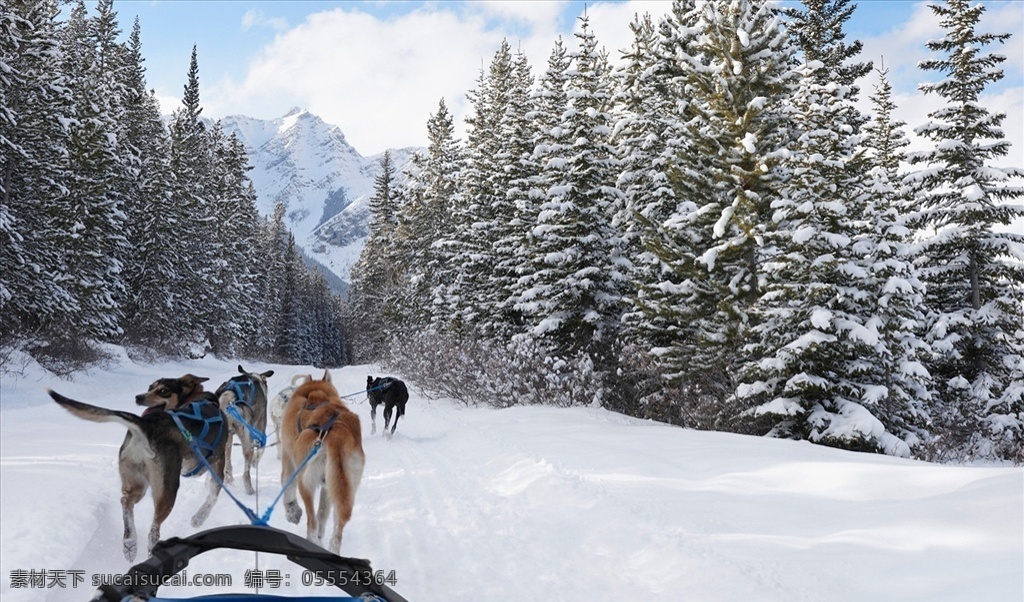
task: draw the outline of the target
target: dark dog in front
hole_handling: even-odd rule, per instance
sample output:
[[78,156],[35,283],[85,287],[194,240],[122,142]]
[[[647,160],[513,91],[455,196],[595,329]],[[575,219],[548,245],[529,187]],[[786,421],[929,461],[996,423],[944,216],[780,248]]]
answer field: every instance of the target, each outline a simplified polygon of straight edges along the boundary
[[[296,500],[296,488],[301,496],[307,514],[307,539],[316,544],[321,545],[328,514],[334,508],[335,522],[333,534],[326,548],[335,553],[339,552],[344,528],[352,514],[356,490],[360,484],[365,462],[361,439],[361,429],[358,416],[347,408],[332,384],[329,371],[325,371],[323,379],[306,382],[296,389],[285,408],[282,426],[282,485],[286,487],[283,495],[288,521],[297,524],[303,513]],[[314,508],[314,497],[320,488],[319,506]]]
[[[271,370],[262,373],[248,372],[239,364],[238,369],[241,375],[233,377],[219,387],[216,392],[220,406],[226,417],[230,426],[227,436],[225,463],[225,471],[226,483],[233,483],[231,462],[232,438],[237,435],[241,445],[245,463],[243,477],[243,483],[247,493],[251,495],[255,493],[252,483],[251,474],[252,467],[258,462],[266,442],[267,411],[268,407],[267,392],[267,379],[275,373]],[[259,442],[256,437],[263,437]]]
[[[366,388],[367,394],[371,408],[371,434],[375,434],[376,430],[375,418],[377,406],[383,403],[385,424],[382,433],[390,437],[394,434],[399,417],[404,416],[406,404],[409,396],[407,388],[404,382],[394,377],[378,377],[368,376]],[[388,428],[393,409],[397,409],[394,423],[391,427],[390,434]]]
[[[121,500],[124,523],[123,553],[130,563],[137,554],[137,541],[133,509],[151,486],[154,505],[154,516],[148,539],[148,552],[159,541],[161,525],[173,509],[182,476],[199,475],[208,464],[218,478],[223,479],[225,453],[224,418],[213,395],[203,391],[202,383],[209,379],[187,374],[180,378],[164,378],[153,383],[146,393],[136,395],[136,404],[147,407],[141,416],[128,412],[108,409],[72,400],[48,389],[49,395],[60,405],[79,418],[96,422],[118,422],[129,429],[119,450],[119,469],[122,486]],[[217,499],[221,487],[211,476],[208,497],[192,518],[192,525],[197,528],[205,521]],[[206,464],[198,457],[181,431],[186,429],[206,460]]]

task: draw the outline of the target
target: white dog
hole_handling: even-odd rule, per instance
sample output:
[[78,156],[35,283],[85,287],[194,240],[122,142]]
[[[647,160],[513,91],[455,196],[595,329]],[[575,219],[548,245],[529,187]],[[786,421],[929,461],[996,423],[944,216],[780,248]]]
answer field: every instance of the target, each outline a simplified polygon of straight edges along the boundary
[[277,454],[279,459],[281,456],[281,425],[285,407],[296,389],[303,384],[312,381],[312,376],[309,374],[296,374],[291,379],[290,386],[286,387],[277,393],[270,401],[268,411],[278,437]]

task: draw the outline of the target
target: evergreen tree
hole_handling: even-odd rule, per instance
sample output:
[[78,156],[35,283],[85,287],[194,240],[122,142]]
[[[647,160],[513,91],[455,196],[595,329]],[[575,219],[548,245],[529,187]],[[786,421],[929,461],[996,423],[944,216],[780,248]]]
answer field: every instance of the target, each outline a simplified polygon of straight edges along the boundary
[[863,145],[874,153],[876,163],[885,169],[889,180],[894,184],[898,183],[900,163],[906,160],[906,148],[910,143],[902,129],[907,123],[895,119],[894,113],[897,108],[892,98],[892,88],[888,78],[888,70],[883,67],[877,70],[880,79],[874,94],[869,97],[875,109],[874,119],[862,128],[865,135]]
[[767,3],[759,0],[748,0],[726,3],[677,2],[661,30],[666,34],[661,56],[673,58],[666,66],[676,90],[685,92],[675,97],[685,112],[683,139],[677,146],[677,162],[669,177],[680,205],[652,233],[647,244],[662,263],[662,280],[648,290],[650,299],[645,310],[663,333],[663,346],[655,350],[670,381],[697,388],[699,395],[720,403],[733,393],[740,346],[751,321],[748,311],[761,295],[765,251],[760,244],[770,228],[770,206],[785,175],[777,164],[790,135],[781,108],[790,94],[793,50],[784,30]]
[[390,151],[385,151],[381,159],[380,172],[374,179],[374,193],[369,202],[370,215],[369,236],[374,239],[382,239],[391,235],[397,223],[398,204],[396,175],[397,169],[392,159]]
[[450,243],[452,231],[452,215],[461,204],[460,179],[463,167],[462,149],[454,136],[453,119],[442,98],[439,102],[438,111],[428,119],[428,147],[426,155],[416,155],[414,172],[409,174],[406,189],[402,194],[404,201],[396,235],[403,251],[401,259],[403,298],[398,304],[404,318],[422,326],[450,321],[450,308],[458,306],[459,300],[452,297],[459,289],[451,284],[461,278],[458,271],[452,270],[457,254]]
[[285,205],[279,201],[275,203],[273,214],[261,221],[259,248],[260,263],[263,273],[259,290],[264,302],[260,334],[258,338],[259,345],[268,351],[269,358],[282,359],[278,353],[276,346],[285,304],[295,293],[294,289],[287,288],[286,281],[289,266],[286,260],[286,253],[289,233],[284,223]]
[[211,301],[212,312],[207,321],[207,334],[213,353],[226,357],[233,357],[254,339],[257,328],[256,318],[261,312],[261,300],[256,291],[258,261],[253,251],[253,243],[258,237],[258,214],[256,208],[256,196],[246,172],[250,169],[244,147],[234,134],[225,137],[219,121],[212,128],[210,141],[213,146],[213,164],[211,170],[211,184],[208,189],[210,207],[217,227],[212,230],[217,242],[214,248],[220,254],[214,258],[212,281],[219,289],[232,292],[216,296]]
[[351,335],[352,352],[360,362],[379,358],[384,351],[388,324],[385,317],[391,313],[387,307],[392,304],[399,280],[395,262],[389,256],[398,223],[399,202],[396,178],[397,170],[391,158],[390,151],[386,151],[381,159],[380,172],[375,178],[374,193],[369,202],[370,218],[367,240],[351,272],[348,309],[348,322]]
[[173,201],[177,206],[176,214],[184,217],[178,228],[178,243],[183,263],[175,268],[178,272],[178,284],[169,305],[187,333],[186,340],[192,343],[206,345],[206,326],[213,309],[213,297],[207,293],[207,286],[214,281],[213,258],[219,255],[219,242],[214,233],[214,221],[207,188],[210,182],[211,146],[206,126],[200,119],[202,109],[200,105],[197,51],[193,46],[187,82],[184,88],[182,106],[171,116],[170,131],[170,166],[175,178]]
[[165,352],[176,351],[174,342],[188,339],[190,335],[175,311],[179,294],[180,273],[188,264],[180,246],[165,241],[177,240],[186,224],[195,216],[186,215],[187,208],[173,202],[172,194],[176,185],[170,163],[169,136],[160,114],[159,104],[152,92],[147,90],[140,27],[136,18],[124,55],[125,67],[120,71],[126,96],[120,134],[126,145],[134,149],[137,157],[135,168],[136,176],[125,192],[126,234],[131,252],[124,260],[124,277],[126,288],[123,329],[127,343]]
[[95,19],[87,18],[84,2],[79,0],[66,25],[63,40],[64,71],[68,76],[74,103],[73,116],[69,123],[67,194],[62,200],[63,261],[79,311],[65,313],[65,331],[70,340],[110,340],[120,334],[121,310],[124,288],[121,276],[121,262],[127,253],[127,242],[124,236],[124,180],[131,177],[133,158],[118,142],[115,118],[118,100],[123,94],[109,71],[115,67],[115,38],[119,34],[109,2],[100,2],[101,16]]
[[491,280],[493,308],[481,325],[483,331],[493,333],[501,340],[507,340],[522,331],[523,319],[514,306],[519,293],[518,282],[521,276],[519,269],[524,263],[523,251],[529,247],[529,235],[535,221],[534,206],[530,199],[531,181],[539,171],[533,156],[536,133],[530,118],[535,106],[532,99],[533,77],[524,53],[519,53],[514,60],[508,100],[500,127],[508,161],[502,166],[505,201],[501,206],[506,209],[506,215],[499,220],[494,246],[496,258]]
[[522,161],[532,150],[532,136],[525,116],[530,108],[528,97],[530,82],[529,68],[523,55],[515,59],[507,42],[503,41],[493,59],[486,75],[482,74],[479,88],[471,94],[475,114],[466,121],[470,126],[466,148],[467,162],[462,178],[464,189],[457,233],[460,275],[457,310],[463,320],[489,335],[508,330],[506,325],[511,317],[509,303],[515,277],[514,270],[517,241],[521,236],[515,201],[509,195],[514,182],[527,176]]
[[622,284],[626,270],[619,239],[609,225],[621,192],[614,186],[618,167],[615,151],[609,142],[613,121],[608,111],[611,100],[610,78],[597,50],[597,41],[590,29],[588,19],[583,16],[579,38],[579,50],[571,55],[572,67],[568,72],[566,95],[568,102],[562,114],[562,123],[555,127],[561,134],[551,143],[542,166],[543,180],[550,184],[540,205],[532,250],[534,267],[529,289],[521,300],[521,307],[527,311],[533,324],[532,335],[548,341],[559,356],[589,355],[598,366],[607,367],[611,360],[606,355],[616,334],[621,311]]
[[531,110],[526,113],[529,134],[526,146],[531,152],[521,160],[524,168],[517,179],[511,180],[510,199],[515,207],[514,227],[520,234],[501,243],[512,252],[504,271],[513,276],[507,301],[521,328],[526,326],[525,314],[531,311],[523,302],[533,285],[537,266],[534,260],[534,250],[538,243],[535,233],[541,204],[546,198],[550,186],[544,168],[555,146],[557,139],[561,137],[560,122],[568,103],[566,87],[570,58],[560,36],[550,53],[546,70],[539,79],[537,88],[531,95]]
[[[676,328],[669,327],[659,316],[678,301],[674,296],[665,297],[661,288],[663,260],[651,251],[665,234],[661,225],[681,208],[669,176],[677,168],[675,159],[681,139],[679,123],[686,121],[676,110],[680,96],[673,83],[674,70],[671,61],[679,45],[673,43],[667,57],[661,51],[658,32],[648,14],[643,19],[637,18],[630,25],[634,35],[633,45],[618,72],[619,88],[616,98],[619,113],[614,137],[622,162],[617,184],[624,194],[624,203],[612,224],[624,234],[624,249],[633,266],[630,278],[635,289],[631,294],[634,310],[626,317],[632,332],[646,341],[648,345],[660,346],[675,340]],[[665,253],[664,261],[670,262],[693,252]],[[669,45],[666,28],[664,24],[660,42]],[[658,307],[663,299],[670,307]],[[685,207],[695,207],[691,201]]]
[[906,180],[916,190],[915,203],[923,208],[916,218],[932,234],[923,242],[919,261],[927,288],[927,304],[931,311],[929,337],[936,356],[929,366],[944,405],[936,415],[946,433],[965,453],[1019,458],[1024,432],[1024,343],[1022,291],[1024,280],[1024,236],[1010,226],[1024,219],[1024,211],[1019,202],[1024,192],[1018,181],[1024,174],[1022,168],[1000,168],[991,164],[994,159],[1006,156],[1011,147],[1000,128],[1006,114],[989,112],[979,101],[985,87],[1002,79],[1003,71],[997,67],[1006,57],[983,51],[990,44],[1007,40],[1010,34],[984,34],[976,31],[984,8],[967,0],[952,0],[930,8],[940,19],[945,35],[926,44],[935,57],[920,63],[922,69],[943,75],[941,82],[920,85],[922,92],[939,96],[946,102],[916,132],[935,145],[931,150],[910,155],[911,164],[922,166]]
[[899,164],[905,159],[904,149],[909,143],[902,128],[906,124],[893,118],[894,104],[885,68],[879,70],[880,80],[871,99],[875,110],[873,119],[863,126],[864,146],[870,153],[868,160],[871,168],[867,176],[870,188],[865,209],[866,233],[870,240],[865,241],[870,269],[868,286],[877,302],[875,312],[882,345],[878,349],[876,379],[886,387],[886,395],[880,398],[874,412],[890,431],[913,447],[931,437],[925,429],[930,420],[933,395],[931,376],[924,365],[931,352],[923,336],[927,321],[924,286],[913,260],[913,234],[905,211],[908,205],[906,191],[898,177]]
[[77,310],[77,299],[71,292],[66,272],[61,267],[60,226],[61,200],[67,192],[65,181],[69,134],[67,126],[73,112],[73,101],[63,72],[53,66],[62,63],[56,18],[59,12],[56,3],[16,1],[0,4],[0,169],[0,299],[0,331],[5,345],[28,335],[54,333],[64,312]]
[[280,297],[279,313],[274,316],[272,352],[279,361],[291,363],[304,363],[308,356],[306,344],[307,338],[305,330],[309,323],[304,318],[305,301],[304,278],[305,267],[295,245],[294,236],[285,230],[277,241],[275,262],[280,266]]
[[787,8],[782,11],[789,19],[787,26],[802,52],[806,63],[820,61],[824,67],[815,74],[823,85],[830,81],[850,88],[849,97],[855,101],[859,89],[856,82],[872,70],[872,64],[868,62],[846,63],[861,53],[863,45],[859,40],[848,45],[844,42],[846,35],[842,27],[853,14],[857,5],[850,5],[851,0],[802,0],[805,9]]
[[923,347],[913,339],[913,320],[902,300],[890,305],[893,296],[921,294],[920,284],[894,250],[891,228],[899,225],[886,210],[885,170],[876,171],[879,187],[873,188],[854,128],[842,120],[849,112],[849,87],[823,81],[816,71],[827,68],[819,61],[806,66],[799,90],[793,102],[791,122],[798,137],[788,161],[793,176],[783,185],[781,198],[773,203],[775,228],[765,234],[765,242],[774,253],[764,267],[766,274],[763,294],[754,308],[753,341],[746,346],[748,358],[738,396],[754,402],[754,415],[769,417],[773,435],[909,455],[909,444],[892,433],[881,418],[890,410],[897,416],[915,414],[902,406],[912,402],[920,413],[927,389],[919,380],[923,371],[916,355]]

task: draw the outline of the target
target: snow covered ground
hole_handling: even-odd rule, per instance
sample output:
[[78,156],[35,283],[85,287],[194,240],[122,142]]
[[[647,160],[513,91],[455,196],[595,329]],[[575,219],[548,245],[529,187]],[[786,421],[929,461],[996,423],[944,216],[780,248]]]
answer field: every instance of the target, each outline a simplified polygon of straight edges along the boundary
[[[341,554],[371,559],[375,569],[395,572],[395,590],[410,600],[676,600],[699,601],[1024,600],[1024,468],[943,466],[829,449],[801,443],[693,431],[632,419],[593,408],[516,407],[502,410],[462,407],[448,400],[427,400],[414,389],[407,413],[392,441],[369,435],[369,409],[362,394],[349,399],[363,421],[367,464],[352,520],[346,530]],[[30,364],[20,376],[5,374],[0,381],[0,597],[7,602],[90,599],[94,576],[124,572],[116,456],[125,429],[76,419],[49,400],[43,387],[98,405],[136,411],[132,398],[156,378],[189,372],[210,377],[213,387],[234,374],[236,363],[208,359],[149,366],[128,362],[63,381]],[[160,593],[174,597],[242,590],[247,569],[280,570],[285,583],[259,590],[267,594],[334,593],[302,586],[301,569],[283,558],[249,552],[219,551],[197,557],[187,569],[190,577],[226,573],[234,582],[231,588],[166,587]],[[205,478],[184,480],[176,507],[162,529],[164,537],[191,535],[190,518],[205,496]],[[262,511],[280,490],[279,461],[271,448],[259,466],[258,495],[248,496],[237,486],[232,490],[247,504]],[[331,371],[341,393],[359,392],[376,367],[358,366]],[[247,522],[241,511],[223,494],[204,528]],[[274,368],[271,393],[285,386],[298,367],[247,365],[250,369]],[[18,570],[48,574],[43,587],[11,587]],[[135,512],[141,545],[153,511],[148,496]],[[305,527],[289,524],[279,507],[270,524],[302,535]],[[72,586],[72,570],[86,581]],[[236,447],[236,472],[243,465]],[[65,574],[64,588],[52,581]]]

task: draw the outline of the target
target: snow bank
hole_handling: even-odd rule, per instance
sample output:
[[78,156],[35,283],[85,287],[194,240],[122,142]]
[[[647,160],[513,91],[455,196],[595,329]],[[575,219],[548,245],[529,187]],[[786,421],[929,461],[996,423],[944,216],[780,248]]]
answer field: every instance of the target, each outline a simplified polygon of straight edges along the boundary
[[[368,434],[368,407],[359,395],[348,399],[363,421],[367,462],[352,521],[346,530],[341,553],[371,559],[376,570],[395,571],[395,590],[411,600],[598,600],[621,599],[737,600],[1024,600],[1024,469],[1000,467],[952,467],[830,449],[805,443],[692,431],[628,418],[596,408],[515,407],[503,410],[468,408],[449,401],[425,399],[414,391],[393,441]],[[131,410],[131,396],[157,377],[192,372],[219,381],[235,374],[235,363],[206,360],[155,366],[123,365],[79,375],[71,382],[57,381],[31,365],[20,378],[3,375],[1,416],[0,595],[5,601],[82,600],[92,595],[90,584],[61,588],[14,588],[12,570],[82,571],[87,581],[94,575],[124,572],[116,456],[123,429],[76,419],[50,402],[42,387],[106,406]],[[232,576],[232,588],[163,588],[163,595],[176,597],[242,590],[247,570],[280,570],[287,579],[267,594],[330,593],[301,586],[301,570],[283,558],[239,552],[215,552],[195,559],[188,570],[191,575],[217,573]],[[187,521],[204,497],[205,481],[188,479],[164,528],[164,537],[194,533]],[[280,479],[277,455],[270,451],[259,465],[256,496],[234,493],[261,512],[278,491]],[[331,372],[343,394],[363,390],[366,376],[381,370],[361,365]],[[204,528],[246,522],[240,511],[223,495]],[[293,373],[313,371],[310,367],[268,366],[278,371],[269,383],[272,393],[285,386]],[[137,507],[137,527],[144,534],[153,508],[148,498]],[[289,524],[279,510],[270,524],[302,535],[305,528]]]

